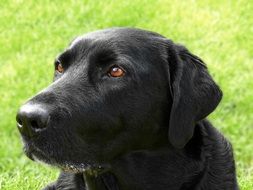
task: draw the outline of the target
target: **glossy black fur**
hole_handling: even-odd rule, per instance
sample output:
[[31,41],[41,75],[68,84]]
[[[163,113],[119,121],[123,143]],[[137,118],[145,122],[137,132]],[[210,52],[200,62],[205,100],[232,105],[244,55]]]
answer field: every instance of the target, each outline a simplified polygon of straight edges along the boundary
[[[184,47],[173,42],[158,34],[138,29],[120,28],[114,28],[95,32],[76,38],[57,59],[56,63],[61,62],[64,68],[64,73],[55,73],[55,79],[52,84],[27,102],[26,105],[40,105],[49,112],[50,119],[45,130],[41,130],[36,137],[29,138],[23,135],[26,154],[33,159],[38,159],[63,169],[57,181],[45,188],[62,190],[73,189],[106,190],[225,190],[233,190],[238,189],[236,179],[233,155],[230,143],[205,119],[216,107],[221,100],[222,94],[219,88],[212,79],[201,59],[191,53]],[[122,67],[126,72],[123,77],[114,78],[108,75],[108,70],[115,65]]]

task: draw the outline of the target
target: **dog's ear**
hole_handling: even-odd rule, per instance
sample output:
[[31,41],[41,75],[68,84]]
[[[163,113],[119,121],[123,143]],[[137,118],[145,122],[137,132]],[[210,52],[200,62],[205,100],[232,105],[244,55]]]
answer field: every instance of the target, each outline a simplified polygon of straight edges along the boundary
[[183,148],[192,137],[194,132],[194,128],[197,122],[203,119],[213,111],[219,103],[222,97],[222,93],[209,74],[205,65],[201,59],[196,56],[192,54],[185,48],[181,46],[177,45],[173,45],[171,49],[168,54],[169,69],[170,87],[172,98],[172,105],[170,113],[169,128],[168,136],[171,143],[174,147],[179,148]]

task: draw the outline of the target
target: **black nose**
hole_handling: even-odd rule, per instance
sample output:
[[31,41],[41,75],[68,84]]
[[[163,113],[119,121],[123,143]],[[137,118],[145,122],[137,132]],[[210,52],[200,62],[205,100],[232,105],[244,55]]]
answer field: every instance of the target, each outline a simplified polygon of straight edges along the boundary
[[21,134],[25,135],[27,137],[33,137],[37,135],[47,127],[48,119],[49,121],[49,116],[48,111],[41,106],[40,105],[26,104],[22,106],[18,112],[16,117],[17,123],[18,128]]

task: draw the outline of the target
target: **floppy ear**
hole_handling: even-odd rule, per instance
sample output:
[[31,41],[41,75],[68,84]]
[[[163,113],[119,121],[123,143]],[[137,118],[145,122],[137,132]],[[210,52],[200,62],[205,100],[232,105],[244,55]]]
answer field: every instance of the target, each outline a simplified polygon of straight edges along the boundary
[[172,106],[170,114],[169,128],[169,132],[168,136],[171,143],[174,147],[179,148],[183,148],[192,137],[194,132],[194,128],[197,122],[203,119],[211,113],[216,107],[219,103],[222,97],[222,93],[209,74],[205,65],[201,59],[196,56],[192,54],[186,49],[182,46],[174,45],[168,56],[170,80],[170,86],[172,94]]

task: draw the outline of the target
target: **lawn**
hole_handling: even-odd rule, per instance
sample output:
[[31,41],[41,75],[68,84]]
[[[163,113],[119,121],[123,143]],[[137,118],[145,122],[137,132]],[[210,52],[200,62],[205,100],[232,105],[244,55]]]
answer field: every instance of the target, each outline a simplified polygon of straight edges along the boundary
[[41,1],[24,0],[15,0],[11,1],[1,0],[0,5],[0,190],[16,190],[39,189],[57,177],[57,169],[35,163],[27,159],[22,152],[22,146],[15,122],[15,115],[18,108],[25,100],[48,85],[52,80],[54,57],[65,48],[71,39],[80,34],[90,31],[115,26],[126,26],[137,27],[155,31],[164,35],[176,42],[186,45],[192,52],[202,58],[207,64],[211,73],[223,91],[224,95],[222,102],[216,110],[209,118],[220,131],[232,142],[234,149],[239,183],[242,190],[253,190],[253,184],[253,57],[253,2],[245,0],[231,1],[215,1],[211,0],[187,1],[151,0],[103,1],[96,0],[76,1],[72,0],[60,1],[45,0]]

